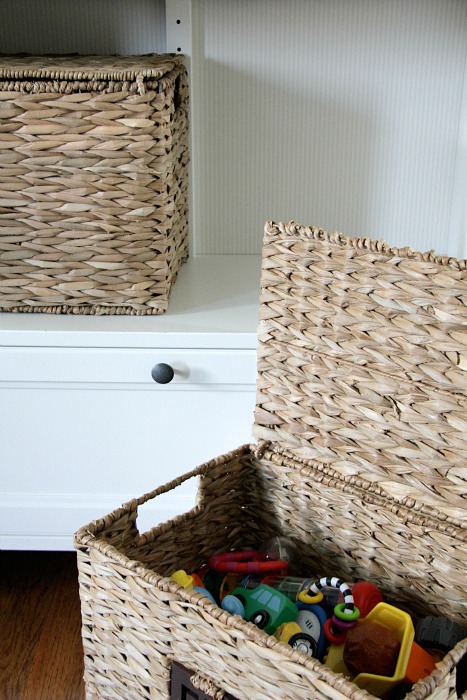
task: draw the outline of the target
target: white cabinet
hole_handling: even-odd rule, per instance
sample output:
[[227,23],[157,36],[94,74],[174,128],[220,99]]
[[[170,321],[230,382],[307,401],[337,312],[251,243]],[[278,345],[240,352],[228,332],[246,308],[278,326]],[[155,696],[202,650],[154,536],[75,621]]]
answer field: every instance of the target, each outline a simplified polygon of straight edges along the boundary
[[[259,291],[259,260],[254,256],[195,257],[185,265],[174,288],[168,314],[158,317],[106,317],[52,316],[41,314],[0,314],[0,548],[33,549],[70,549],[73,531],[91,519],[102,516],[126,500],[142,494],[212,458],[250,440],[255,396],[256,364],[256,332]],[[141,514],[141,530],[187,510],[194,502],[197,484],[188,482]],[[152,368],[160,362],[172,366],[175,375],[169,384],[159,384],[152,379]]]

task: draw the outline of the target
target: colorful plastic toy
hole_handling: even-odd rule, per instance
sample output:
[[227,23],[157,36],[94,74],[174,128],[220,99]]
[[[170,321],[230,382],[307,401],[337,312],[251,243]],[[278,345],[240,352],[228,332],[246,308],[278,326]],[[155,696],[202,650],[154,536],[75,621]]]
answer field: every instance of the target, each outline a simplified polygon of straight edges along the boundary
[[245,617],[245,609],[243,604],[239,598],[234,595],[229,594],[224,597],[221,603],[221,607],[226,611],[232,614],[237,614],[241,616],[241,617]]
[[412,685],[422,678],[423,678],[431,674],[436,667],[436,659],[422,647],[415,642],[413,642],[411,649],[404,679],[404,684]]
[[208,569],[204,576],[202,584],[214,597],[219,604],[220,604],[225,596],[232,593],[233,590],[241,584],[243,578],[242,574],[219,572]]
[[225,573],[215,572],[209,569],[208,568],[204,575],[202,581],[203,581],[202,585],[210,592],[218,603],[222,602],[221,601],[220,591],[221,589],[222,583],[226,575]]
[[328,619],[324,625],[324,633],[329,643],[335,645],[341,645],[345,640],[347,631],[355,626],[360,615],[360,611],[355,605],[352,593],[348,585],[336,577],[323,577],[311,585],[308,592],[304,591],[300,592],[298,596],[298,601],[302,603],[309,604],[320,603],[323,599],[323,594],[321,589],[325,587],[330,587],[339,589],[344,599],[344,603],[339,603],[334,607],[334,611],[332,617]]
[[233,590],[239,586],[241,586],[242,576],[241,574],[227,573],[229,574],[224,575],[221,581],[219,588],[219,598],[221,602],[227,595],[232,594]]
[[[398,640],[399,650],[393,672],[390,676],[386,676],[367,672],[362,672],[353,677],[347,668],[344,661],[344,643],[330,646],[325,663],[329,667],[337,673],[341,673],[351,679],[361,688],[376,696],[380,697],[393,687],[404,681],[411,652],[414,635],[414,627],[409,614],[399,609],[385,603],[378,603],[363,620],[358,621],[359,627],[375,623],[393,632]],[[368,644],[375,646],[372,635],[368,634]]]
[[380,589],[368,582],[346,583],[335,577],[324,577],[318,580],[288,576],[287,569],[290,557],[281,538],[272,538],[260,551],[252,550],[229,551],[212,557],[197,573],[189,574],[182,570],[174,572],[172,578],[182,586],[196,590],[232,614],[238,614],[261,629],[309,656],[323,660],[327,641],[330,645],[324,663],[337,673],[341,673],[375,696],[381,697],[397,686],[405,690],[436,669],[436,662],[459,641],[467,636],[467,630],[448,618],[430,616],[420,621],[415,631],[409,614],[384,602]]
[[260,548],[258,552],[260,559],[266,561],[266,560],[285,561],[288,563],[288,570],[291,571],[299,564],[299,560],[296,546],[290,538],[282,536],[273,536],[264,543]]
[[467,636],[467,629],[452,620],[442,616],[428,616],[416,622],[415,631],[415,641],[422,647],[430,652],[430,654],[440,659],[460,641]]
[[317,579],[313,578],[291,577],[293,576],[274,574],[249,574],[241,581],[241,586],[247,588],[252,589],[261,584],[267,585],[277,590],[286,595],[291,600],[295,602],[298,598],[298,594],[302,591],[308,591],[311,585]]
[[187,574],[186,570],[178,570],[171,574],[171,579],[183,587],[188,589],[192,589],[194,585],[194,580],[192,576]]
[[350,586],[354,601],[360,612],[360,619],[365,618],[368,614],[378,603],[383,602],[383,597],[381,592],[377,586],[369,582],[360,581]]
[[239,587],[233,591],[233,595],[237,597],[244,606],[244,619],[253,623],[268,634],[273,634],[278,627],[286,622],[294,621],[297,618],[298,612],[297,606],[284,595],[268,586],[261,585],[253,590],[250,590]]
[[297,608],[299,611],[295,621],[283,624],[276,631],[274,635],[278,640],[287,643],[293,648],[298,650],[314,658],[322,659],[325,649],[324,625],[327,619],[326,612],[318,605],[307,605],[298,603]]
[[288,569],[288,562],[285,560],[270,559],[266,560],[261,558],[259,552],[255,550],[241,550],[239,551],[231,551],[215,555],[209,558],[208,563],[209,568],[215,572],[236,573],[262,573],[273,572],[285,574]]
[[[247,588],[254,588],[261,584],[268,585],[286,595],[293,601],[297,601],[301,592],[307,593],[316,579],[270,574],[265,575],[257,574],[249,574],[241,581],[240,586]],[[365,617],[376,604],[383,601],[383,597],[379,589],[373,583],[361,582],[346,584],[352,594],[355,605],[359,608],[361,618]],[[339,589],[331,586],[323,586],[320,590],[323,595],[323,599],[320,604],[326,611],[330,609],[332,615],[335,605],[344,602],[343,594]]]

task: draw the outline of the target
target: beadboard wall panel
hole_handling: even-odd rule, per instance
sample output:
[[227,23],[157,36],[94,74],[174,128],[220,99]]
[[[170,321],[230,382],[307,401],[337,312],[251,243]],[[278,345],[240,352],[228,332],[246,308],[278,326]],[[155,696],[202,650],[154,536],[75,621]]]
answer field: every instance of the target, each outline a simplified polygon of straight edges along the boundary
[[[467,39],[467,3],[462,0],[121,0],[0,0],[0,52],[61,53],[141,53],[177,50],[179,40],[166,34],[166,18],[180,10],[191,18],[190,41],[181,47],[191,60],[192,149],[191,254],[258,254],[265,219],[296,220],[355,235],[385,238],[389,243],[467,256],[466,211],[467,189],[467,120],[465,64]],[[176,31],[188,36],[184,16]]]
[[[310,223],[345,233],[386,239],[390,244],[464,255],[465,217],[458,214],[467,193],[453,181],[465,171],[465,155],[458,140],[467,40],[467,4],[462,0],[218,0],[201,0],[192,4],[204,28],[203,55],[193,53],[194,85],[199,113],[194,114],[197,158],[193,168],[196,185],[195,215],[196,253],[256,253],[260,250],[263,222],[269,218]],[[453,205],[458,213],[456,225],[450,226]]]
[[38,0],[0,0],[0,53],[26,52],[35,54],[54,53],[141,54],[153,52],[160,53],[166,51],[165,14],[165,0]]

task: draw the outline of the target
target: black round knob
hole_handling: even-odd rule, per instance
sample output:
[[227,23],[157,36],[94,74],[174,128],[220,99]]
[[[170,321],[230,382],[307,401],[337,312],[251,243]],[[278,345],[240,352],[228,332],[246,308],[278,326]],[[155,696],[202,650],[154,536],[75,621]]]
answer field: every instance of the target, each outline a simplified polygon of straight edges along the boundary
[[154,380],[155,381],[160,384],[166,384],[172,381],[174,376],[174,372],[173,368],[169,365],[165,363],[159,363],[154,366],[151,372],[151,375]]

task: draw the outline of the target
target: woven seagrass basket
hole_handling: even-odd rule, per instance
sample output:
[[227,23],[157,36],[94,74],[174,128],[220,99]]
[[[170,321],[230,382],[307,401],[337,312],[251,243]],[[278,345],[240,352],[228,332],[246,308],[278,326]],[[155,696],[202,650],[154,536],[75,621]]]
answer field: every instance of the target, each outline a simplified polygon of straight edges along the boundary
[[0,57],[0,311],[94,314],[159,314],[167,310],[171,286],[187,254],[188,90],[182,56],[172,54],[140,56],[22,56]]
[[[183,589],[168,576],[176,569],[197,570],[211,555],[233,548],[257,548],[273,535],[289,536],[298,547],[303,571],[316,576],[336,575],[349,581],[366,580],[379,585],[387,602],[405,606],[414,616],[445,615],[465,625],[467,536],[465,435],[467,408],[466,262],[393,248],[367,239],[350,239],[338,233],[329,235],[320,229],[270,223],[266,226],[263,255],[255,434],[259,443],[238,448],[129,503],[79,530],[74,539],[78,551],[87,698],[155,699],[171,697],[171,668],[174,661],[192,671],[190,682],[209,697],[245,700],[297,699],[368,700],[373,696],[319,662],[280,642],[238,616],[230,615],[197,593]],[[137,529],[138,506],[172,490],[193,475],[200,478],[197,505],[191,510],[142,534]],[[457,670],[467,650],[467,638],[446,655],[432,674],[415,684],[405,698],[412,700],[456,698]]]

